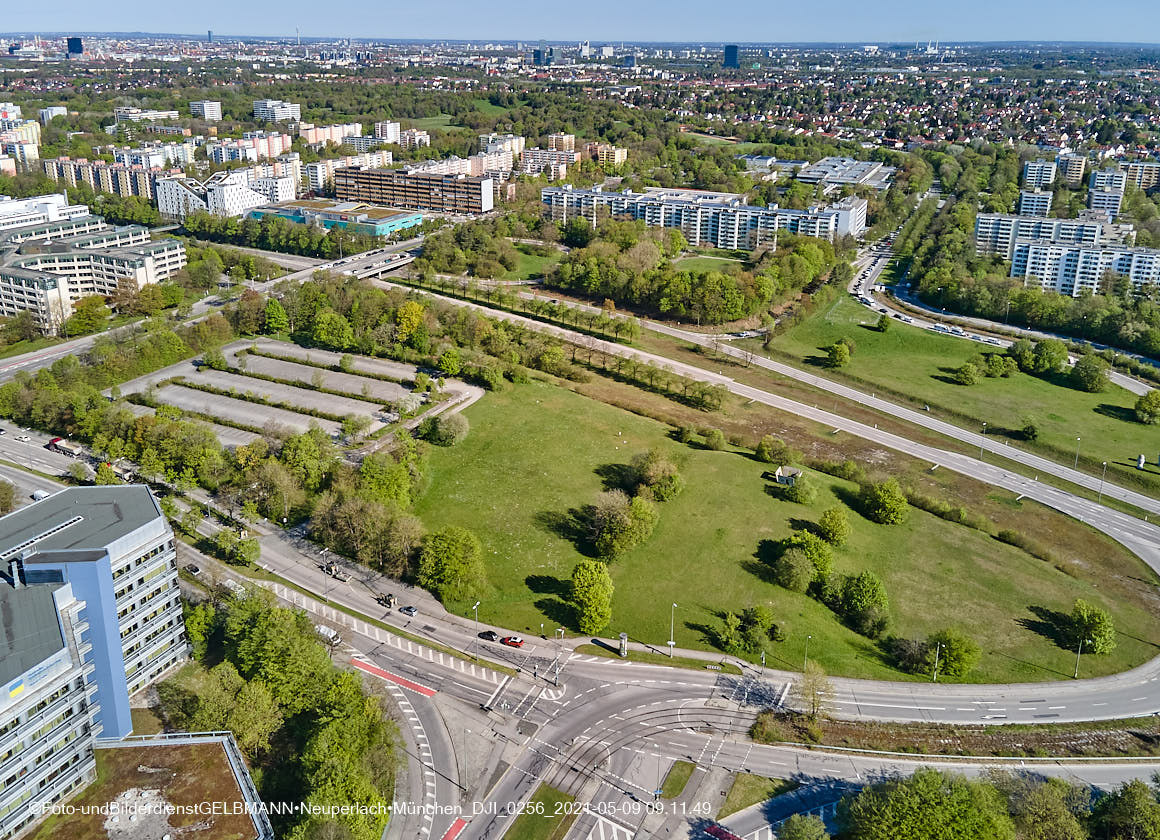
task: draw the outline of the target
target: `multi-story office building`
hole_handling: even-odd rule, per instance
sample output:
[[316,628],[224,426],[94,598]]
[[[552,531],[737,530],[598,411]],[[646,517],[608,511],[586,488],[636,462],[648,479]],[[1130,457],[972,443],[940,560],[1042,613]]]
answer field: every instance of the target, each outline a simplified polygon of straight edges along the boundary
[[253,104],[253,113],[255,120],[269,122],[301,121],[301,108],[299,104],[278,100],[255,100]]
[[737,45],[725,45],[722,64],[723,68],[736,69],[740,67],[739,49]]
[[427,147],[431,145],[429,133],[425,130],[413,129],[406,129],[399,132],[398,144],[404,149]]
[[389,144],[399,144],[401,127],[398,122],[389,121],[374,123],[374,136]]
[[39,119],[42,124],[47,125],[53,119],[58,116],[67,116],[68,112],[66,107],[62,106],[49,106],[39,110]]
[[53,222],[71,220],[89,216],[88,206],[82,205],[68,205],[65,195],[53,194],[21,199],[15,199],[5,196],[0,196],[0,232]]
[[100,218],[88,214],[54,221],[9,228],[0,236],[0,315],[11,317],[23,311],[32,312],[41,330],[49,334],[57,333],[79,299],[94,295],[110,297],[126,284],[139,288],[170,278],[186,265],[185,248],[179,240],[169,238],[153,241],[148,229],[138,225],[113,227]]
[[1053,161],[1040,159],[1025,162],[1022,171],[1022,182],[1024,190],[1039,190],[1052,185],[1057,177],[1057,164]]
[[1140,189],[1147,190],[1160,185],[1160,162],[1154,161],[1135,161],[1124,164],[1127,180]]
[[1111,220],[1116,219],[1120,214],[1124,195],[1123,191],[1111,189],[1090,189],[1087,199],[1089,209],[1103,213]]
[[[216,172],[204,181],[181,177],[159,179],[155,186],[158,209],[164,218],[182,221],[190,214],[200,211],[222,216],[243,216],[249,209],[273,202],[269,189],[262,191],[259,183],[263,178],[256,178],[247,170]],[[293,199],[293,180],[287,176],[283,181],[289,187],[283,187],[274,195],[285,195],[285,190],[289,188]]]
[[175,110],[166,110],[142,109],[134,107],[122,106],[114,108],[114,118],[116,123],[129,122],[138,122],[172,120],[178,119],[180,114]]
[[555,151],[575,151],[575,135],[564,133],[554,133],[547,136],[547,149]]
[[1113,245],[1071,245],[1054,242],[1019,240],[1014,244],[1010,277],[1023,279],[1025,285],[1038,285],[1047,290],[1075,297],[1085,292],[1094,294],[1101,292],[1104,279],[1111,274],[1127,278],[1135,290],[1160,283],[1160,249],[1136,248]]
[[484,213],[494,209],[494,186],[491,178],[367,168],[343,168],[334,173],[335,194],[340,200],[372,203],[409,209],[443,212],[459,215]]
[[71,187],[84,184],[97,192],[109,193],[120,196],[136,196],[152,200],[155,194],[154,185],[157,177],[168,177],[181,174],[181,170],[153,168],[120,164],[110,164],[99,161],[91,162],[85,159],[73,160],[67,157],[41,160],[44,173],[50,178]]
[[506,151],[511,152],[513,156],[519,157],[525,149],[526,141],[522,135],[492,133],[479,135],[480,152]]
[[643,193],[627,192],[605,192],[599,187],[580,191],[569,185],[562,187],[547,187],[540,192],[554,220],[563,221],[580,216],[595,224],[601,212],[643,220],[648,226],[680,228],[690,243],[729,249],[748,249],[774,238],[780,230],[832,240],[840,236],[858,236],[865,230],[867,203],[864,199],[851,197],[832,205],[801,210],[746,205],[739,194],[663,188],[650,188]]
[[221,101],[203,100],[201,101],[190,101],[190,108],[192,116],[210,122],[222,121]]
[[337,170],[356,166],[374,169],[389,166],[393,163],[393,154],[389,151],[376,151],[339,158],[331,158],[303,165],[302,181],[304,189],[317,193],[333,187],[334,174]]
[[1089,190],[1109,190],[1123,192],[1126,188],[1128,177],[1126,172],[1116,169],[1094,170],[1090,175],[1089,182]]
[[1082,182],[1085,174],[1087,160],[1086,156],[1077,154],[1068,153],[1057,155],[1056,164],[1066,183],[1071,187],[1079,186]]
[[976,215],[975,234],[976,255],[993,254],[1008,260],[1012,259],[1015,242],[1019,240],[1038,240],[1054,242],[1060,244],[1083,245],[1115,244],[1131,245],[1134,230],[1128,225],[1111,225],[1103,214],[1085,212],[1077,219],[1059,219],[1001,214],[981,214]]
[[0,767],[7,780],[0,790],[0,836],[6,837],[35,820],[44,804],[60,800],[94,777],[93,747],[96,736],[122,738],[132,733],[130,698],[188,657],[178,586],[173,533],[147,486],[67,488],[0,519],[0,603],[5,619],[0,627],[0,674],[7,691],[0,696]]
[[1050,214],[1053,197],[1053,192],[1038,189],[1030,190],[1025,189],[1020,191],[1018,215],[1046,217]]

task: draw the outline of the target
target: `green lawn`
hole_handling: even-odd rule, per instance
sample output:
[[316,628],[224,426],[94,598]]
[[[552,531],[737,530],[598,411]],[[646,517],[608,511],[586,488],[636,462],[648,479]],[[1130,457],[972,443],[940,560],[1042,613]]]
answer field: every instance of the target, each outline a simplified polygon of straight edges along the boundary
[[696,256],[679,259],[674,265],[678,270],[693,271],[725,271],[731,267],[742,265],[741,261],[729,258],[708,256]]
[[682,794],[696,767],[691,761],[676,760],[671,766],[661,786],[661,797],[667,799],[674,799]]
[[[1160,489],[1160,470],[1155,465],[1155,456],[1160,450],[1160,427],[1136,423],[1132,410],[1137,396],[1114,385],[1105,392],[1093,394],[1018,372],[1009,378],[982,379],[975,386],[961,386],[950,381],[950,372],[978,352],[1002,352],[1000,348],[932,332],[893,321],[887,334],[864,328],[877,322],[878,314],[844,296],[775,340],[774,346],[796,360],[819,366],[829,345],[842,336],[851,336],[857,345],[850,364],[834,377],[851,377],[870,390],[877,386],[881,393],[905,397],[921,408],[925,403],[977,436],[986,420],[989,435],[995,435],[1015,446],[1027,446],[1017,433],[1026,417],[1034,420],[1040,429],[1038,444],[1057,460],[1072,465],[1079,436],[1081,466],[1098,471],[1103,460],[1109,463],[1109,477],[1119,470],[1136,479],[1152,480]],[[1135,471],[1136,456],[1144,452],[1153,463],[1147,477]]]
[[798,787],[797,783],[783,779],[775,779],[744,773],[737,773],[726,797],[717,815],[717,819],[720,820],[750,806],[791,791]]
[[[770,667],[801,668],[806,635],[812,635],[809,652],[832,673],[861,677],[898,678],[871,643],[842,626],[821,603],[768,582],[760,555],[763,541],[778,541],[831,505],[846,503],[854,486],[822,474],[810,474],[820,491],[816,504],[806,507],[771,498],[762,475],[767,467],[741,452],[714,452],[680,445],[669,438],[667,426],[547,384],[536,383],[489,394],[466,411],[473,429],[464,444],[431,452],[431,489],[416,508],[430,530],[453,524],[473,529],[483,543],[491,588],[481,596],[480,620],[535,635],[541,624],[572,627],[571,609],[561,600],[573,567],[583,557],[571,538],[576,527],[572,512],[591,502],[602,488],[601,474],[655,445],[666,449],[679,464],[688,488],[676,499],[661,506],[661,522],[649,542],[611,564],[616,590],[608,638],[619,632],[662,647],[669,636],[670,604],[677,603],[675,639],[680,647],[712,650],[708,635],[720,624],[719,612],[767,603],[787,636],[768,649]],[[1067,611],[1077,596],[1099,603],[1111,610],[1122,638],[1113,655],[1085,658],[1084,670],[1091,675],[1120,671],[1156,655],[1157,627],[1145,604],[1156,578],[1139,563],[1116,575],[1142,580],[1120,604],[1104,593],[1107,571],[1093,555],[1070,575],[979,532],[915,510],[903,526],[878,526],[850,513],[854,533],[847,547],[835,551],[835,571],[846,574],[870,568],[882,576],[891,597],[894,633],[918,637],[952,624],[973,634],[985,652],[974,678],[980,681],[1031,681],[1069,677],[1075,657],[1038,634],[1032,607]],[[468,615],[471,602],[449,604],[456,613]]]
[[509,110],[507,107],[493,104],[487,99],[481,98],[472,99],[472,103],[475,110],[487,116],[502,116],[508,114]]
[[524,811],[513,822],[504,837],[508,840],[563,840],[575,819],[575,813],[558,813],[557,808],[562,809],[574,802],[574,798],[542,782],[536,792],[528,802]]
[[558,263],[564,253],[554,248],[548,256],[541,256],[531,253],[532,247],[524,243],[516,243],[515,247],[520,254],[519,264],[516,269],[507,272],[501,279],[506,280],[525,280],[535,277],[543,276],[547,270]]
[[409,126],[417,129],[430,131],[434,129],[446,129],[453,124],[454,115],[444,114],[441,114],[430,117],[404,120]]
[[58,343],[62,340],[52,337],[42,337],[28,341],[22,340],[7,346],[0,350],[0,359],[20,355],[49,347]]

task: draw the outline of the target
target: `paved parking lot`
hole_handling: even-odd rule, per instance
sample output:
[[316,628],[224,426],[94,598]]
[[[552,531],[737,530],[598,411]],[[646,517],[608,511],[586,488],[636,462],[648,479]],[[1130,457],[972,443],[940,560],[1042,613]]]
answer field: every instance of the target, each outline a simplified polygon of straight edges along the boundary
[[320,376],[323,387],[353,395],[363,395],[384,404],[392,402],[410,393],[409,389],[398,384],[341,372],[326,370],[318,367],[259,356],[242,354],[246,371],[305,384],[313,384],[315,376]]
[[330,435],[339,434],[340,423],[237,399],[210,394],[176,385],[167,385],[156,389],[156,399],[184,410],[219,417],[257,429],[264,429],[269,422],[284,427],[295,433],[307,431],[311,424],[316,424]]
[[375,416],[381,413],[382,404],[333,395],[245,376],[204,368],[197,373],[186,377],[187,382],[209,385],[222,390],[233,390],[240,394],[250,393],[263,398],[297,407],[340,415],[352,414],[360,416]]
[[[223,445],[229,447],[246,446],[261,435],[227,426],[206,422]],[[152,407],[130,403],[126,403],[135,416],[154,415],[155,411]]]

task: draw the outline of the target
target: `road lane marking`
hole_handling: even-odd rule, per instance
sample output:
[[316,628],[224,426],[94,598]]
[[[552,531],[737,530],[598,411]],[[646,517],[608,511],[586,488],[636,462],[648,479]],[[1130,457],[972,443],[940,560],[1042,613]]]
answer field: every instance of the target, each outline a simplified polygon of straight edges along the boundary
[[438,691],[429,687],[397,675],[358,659],[351,659],[352,664],[357,668],[387,681],[398,685],[426,697],[433,697]]

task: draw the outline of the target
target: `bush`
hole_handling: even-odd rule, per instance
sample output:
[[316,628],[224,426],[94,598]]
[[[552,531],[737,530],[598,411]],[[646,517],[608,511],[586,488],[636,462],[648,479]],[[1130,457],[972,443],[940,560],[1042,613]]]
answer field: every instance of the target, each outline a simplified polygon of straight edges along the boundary
[[963,678],[977,665],[981,654],[979,646],[969,637],[953,629],[944,629],[931,635],[926,642],[926,659],[934,675],[937,651],[937,673],[953,678]]
[[860,496],[860,501],[864,515],[870,520],[880,524],[899,524],[905,521],[909,506],[905,495],[895,479],[891,478],[881,482],[863,485]]
[[796,549],[802,551],[809,560],[814,568],[814,580],[821,581],[829,576],[832,565],[832,552],[829,544],[814,534],[807,531],[798,531],[782,542],[782,546],[785,551]]
[[425,420],[421,426],[420,433],[422,437],[432,443],[441,446],[452,446],[462,442],[467,437],[469,430],[469,423],[466,417],[459,413],[445,413]]
[[805,593],[817,574],[814,564],[804,550],[799,547],[792,547],[782,551],[773,564],[773,576],[776,583],[786,589],[800,593]]
[[827,353],[827,362],[828,366],[835,369],[844,367],[849,363],[851,356],[849,345],[843,341],[839,341],[828,348]]
[[975,385],[979,380],[979,370],[974,364],[967,362],[954,371],[953,378],[957,384],[967,386]]
[[668,501],[675,497],[683,490],[684,482],[676,467],[658,447],[636,456],[631,461],[632,476],[631,480],[633,492],[640,493],[646,491],[657,501]]
[[479,540],[471,531],[455,526],[451,526],[429,535],[423,541],[418,574],[418,584],[436,595],[441,601],[462,600],[476,596],[486,580],[486,571],[482,558],[482,548]]
[[720,451],[725,449],[727,444],[724,434],[720,429],[712,428],[708,428],[703,431],[704,444],[709,450]]
[[693,443],[697,438],[697,430],[695,427],[688,425],[682,425],[677,431],[677,439],[679,442],[687,445]]
[[1081,357],[1077,360],[1070,373],[1070,380],[1074,387],[1080,390],[1093,393],[1103,392],[1107,389],[1109,382],[1108,377],[1109,363],[1095,354],[1088,354]]
[[794,451],[782,440],[772,435],[764,435],[755,450],[755,455],[760,461],[781,466],[796,460]]
[[804,473],[796,477],[794,484],[784,488],[782,494],[784,499],[791,502],[808,505],[813,503],[817,498],[817,490],[812,481],[808,479],[806,474]]
[[859,574],[844,579],[839,597],[840,611],[845,622],[857,632],[870,638],[875,638],[883,632],[888,622],[888,601],[884,586],[876,574],[870,571],[864,571]]
[[996,535],[996,539],[1021,549],[1037,558],[1051,563],[1055,563],[1055,556],[1051,550],[1034,538],[1010,529],[999,530]]
[[1151,425],[1160,424],[1160,390],[1152,390],[1138,398],[1134,408],[1136,416],[1139,422]]
[[1116,632],[1109,614],[1105,610],[1082,599],[1077,599],[1074,603],[1070,619],[1070,628],[1072,645],[1077,647],[1082,640],[1085,651],[1097,654],[1108,654],[1116,647]]
[[1040,433],[1038,424],[1030,419],[1024,419],[1020,433],[1023,439],[1030,442],[1035,442],[1038,438]]
[[831,507],[824,511],[819,519],[818,526],[821,537],[828,543],[835,546],[840,546],[845,544],[849,537],[851,529],[845,510],[839,507]]
[[897,637],[891,636],[882,643],[883,649],[896,667],[903,672],[913,674],[923,673],[927,671],[927,661],[928,645],[926,640]]

